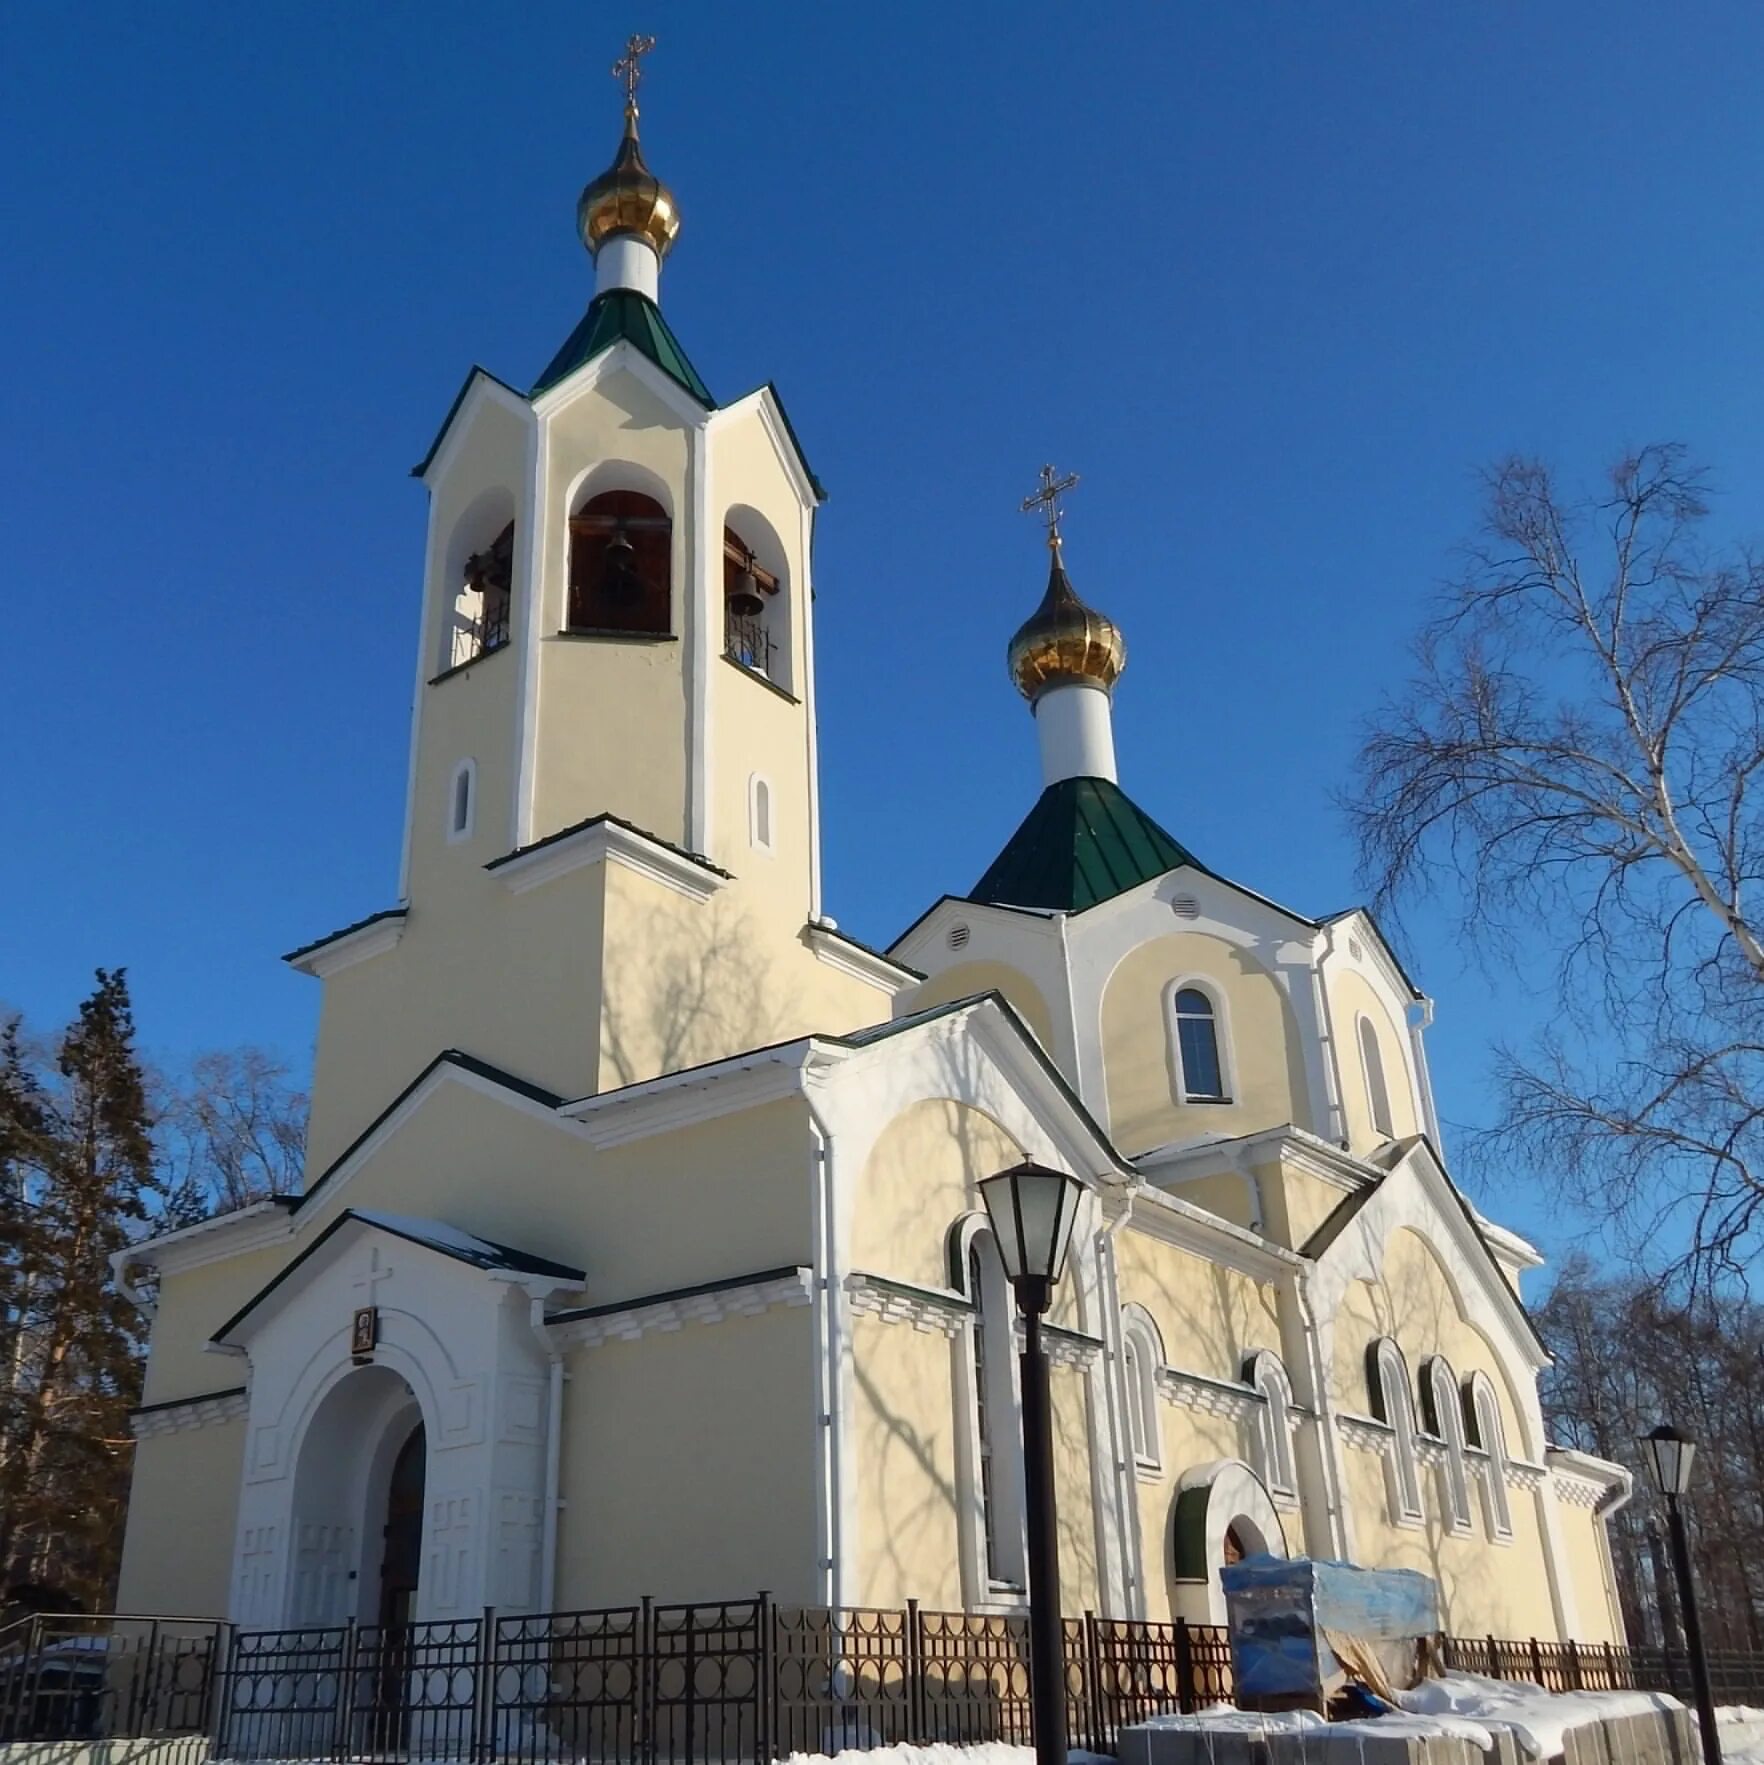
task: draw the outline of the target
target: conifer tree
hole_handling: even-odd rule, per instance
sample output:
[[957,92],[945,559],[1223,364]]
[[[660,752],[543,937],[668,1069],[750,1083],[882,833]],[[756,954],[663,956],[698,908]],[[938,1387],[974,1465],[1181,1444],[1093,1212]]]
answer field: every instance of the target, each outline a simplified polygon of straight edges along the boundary
[[149,1216],[158,1185],[144,1082],[124,972],[98,970],[96,987],[60,1041],[54,1064],[58,1082],[40,1085],[20,1051],[15,1024],[0,1049],[0,1224],[8,1230],[1,1268],[9,1366],[0,1404],[0,1574],[7,1584],[42,1584],[89,1605],[109,1598],[132,1458],[127,1415],[139,1392],[142,1319],[116,1289],[109,1260]]

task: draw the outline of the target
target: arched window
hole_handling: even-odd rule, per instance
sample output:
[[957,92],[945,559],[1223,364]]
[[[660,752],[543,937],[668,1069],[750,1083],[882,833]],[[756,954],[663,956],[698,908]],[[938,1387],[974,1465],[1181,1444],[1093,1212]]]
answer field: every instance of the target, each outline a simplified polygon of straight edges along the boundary
[[979,1228],[969,1240],[963,1265],[973,1312],[967,1326],[968,1396],[970,1411],[965,1431],[972,1443],[972,1486],[976,1501],[982,1575],[986,1589],[1021,1590],[1026,1587],[1026,1542],[1021,1431],[1015,1377],[1014,1304],[998,1251],[990,1232]]
[[1465,1534],[1472,1528],[1462,1409],[1458,1385],[1449,1363],[1441,1356],[1431,1356],[1423,1367],[1423,1406],[1429,1430],[1444,1443],[1444,1455],[1440,1470],[1441,1504],[1450,1531]]
[[1161,1340],[1150,1316],[1137,1306],[1128,1306],[1122,1312],[1122,1369],[1128,1435],[1137,1467],[1153,1472],[1161,1467],[1161,1428],[1157,1392],[1157,1376],[1164,1360]]
[[752,540],[731,524],[724,527],[724,569],[725,655],[732,661],[786,691],[791,691],[789,597],[783,575],[784,561],[778,542],[762,519],[749,510],[740,518],[760,536]]
[[750,780],[750,844],[757,850],[769,853],[774,850],[772,788],[763,776],[754,773]]
[[1267,1350],[1253,1356],[1246,1371],[1246,1381],[1254,1386],[1262,1400],[1258,1416],[1260,1472],[1269,1491],[1276,1496],[1292,1498],[1297,1496],[1297,1478],[1292,1436],[1292,1391],[1290,1381],[1280,1358]]
[[667,635],[672,631],[671,522],[662,504],[639,492],[614,489],[592,497],[570,521],[568,630],[580,633]]
[[1485,1455],[1482,1467],[1482,1486],[1485,1523],[1490,1537],[1498,1542],[1510,1541],[1514,1533],[1507,1489],[1507,1455],[1504,1438],[1504,1427],[1494,1386],[1486,1373],[1473,1373],[1465,1388],[1466,1412],[1472,1439]]
[[448,639],[449,647],[443,667],[459,667],[506,645],[509,637],[515,527],[511,520],[488,547],[467,557],[454,590],[453,615]]
[[1180,984],[1172,991],[1170,1007],[1172,1014],[1178,1101],[1182,1103],[1230,1102],[1226,1053],[1221,1033],[1221,1009],[1213,997],[1196,985]]
[[1387,1488],[1393,1519],[1401,1524],[1418,1524],[1424,1517],[1416,1445],[1416,1431],[1413,1400],[1405,1361],[1397,1344],[1387,1336],[1373,1343],[1368,1352],[1369,1395],[1375,1415],[1391,1428],[1391,1446],[1385,1460]]
[[453,773],[448,794],[447,827],[447,843],[457,843],[470,837],[474,829],[475,819],[475,762],[468,758],[460,762]]
[[1358,1022],[1358,1035],[1372,1121],[1376,1132],[1389,1139],[1394,1137],[1389,1097],[1380,1044],[1376,1029],[1368,1016],[1360,1015]]

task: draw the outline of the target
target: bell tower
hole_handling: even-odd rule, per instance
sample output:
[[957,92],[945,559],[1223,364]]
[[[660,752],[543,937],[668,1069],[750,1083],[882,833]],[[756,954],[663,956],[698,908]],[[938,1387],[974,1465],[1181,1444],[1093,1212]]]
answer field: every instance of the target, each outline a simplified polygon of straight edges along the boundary
[[813,522],[823,497],[772,385],[719,404],[662,314],[658,283],[682,226],[675,194],[648,166],[639,136],[638,86],[653,39],[633,37],[613,70],[624,91],[623,130],[611,164],[581,191],[575,222],[595,269],[589,306],[528,391],[474,367],[416,473],[430,499],[399,905],[378,916],[373,961],[348,962],[349,937],[322,940],[290,959],[327,980],[313,1116],[315,1159],[332,1132],[359,1131],[368,1102],[365,1068],[400,1060],[412,1073],[444,1045],[477,1054],[562,1094],[585,1094],[814,1029],[848,1028],[887,1017],[900,971],[845,941],[821,914],[811,571]]

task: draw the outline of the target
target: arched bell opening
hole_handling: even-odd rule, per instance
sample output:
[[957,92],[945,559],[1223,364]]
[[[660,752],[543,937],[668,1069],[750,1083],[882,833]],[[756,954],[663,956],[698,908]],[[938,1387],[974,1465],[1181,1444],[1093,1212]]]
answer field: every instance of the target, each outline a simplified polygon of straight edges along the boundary
[[436,664],[438,671],[464,666],[507,645],[511,632],[516,531],[514,494],[496,486],[482,493],[455,523],[442,556],[443,629]]
[[665,636],[672,634],[672,522],[664,506],[653,497],[633,489],[612,489],[590,496],[569,520],[569,568],[566,630],[578,634]]
[[793,691],[794,668],[788,566],[782,543],[769,522],[755,510],[744,506],[729,509],[723,534],[724,655],[786,691]]

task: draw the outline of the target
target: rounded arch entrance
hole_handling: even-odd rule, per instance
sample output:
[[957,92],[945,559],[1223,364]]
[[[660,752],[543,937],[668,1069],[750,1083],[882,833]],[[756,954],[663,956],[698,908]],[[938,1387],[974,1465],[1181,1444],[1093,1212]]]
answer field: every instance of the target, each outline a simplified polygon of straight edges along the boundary
[[1247,1463],[1229,1458],[1194,1467],[1183,1475],[1171,1510],[1167,1560],[1170,1565],[1172,1612],[1191,1621],[1222,1624],[1227,1620],[1219,1571],[1228,1563],[1254,1554],[1289,1555],[1282,1520],[1263,1481]]
[[290,1570],[286,1619],[289,1624],[406,1623],[417,1616],[428,1449],[424,1412],[412,1387],[392,1368],[378,1364],[352,1368],[325,1391],[309,1413],[295,1456]]

